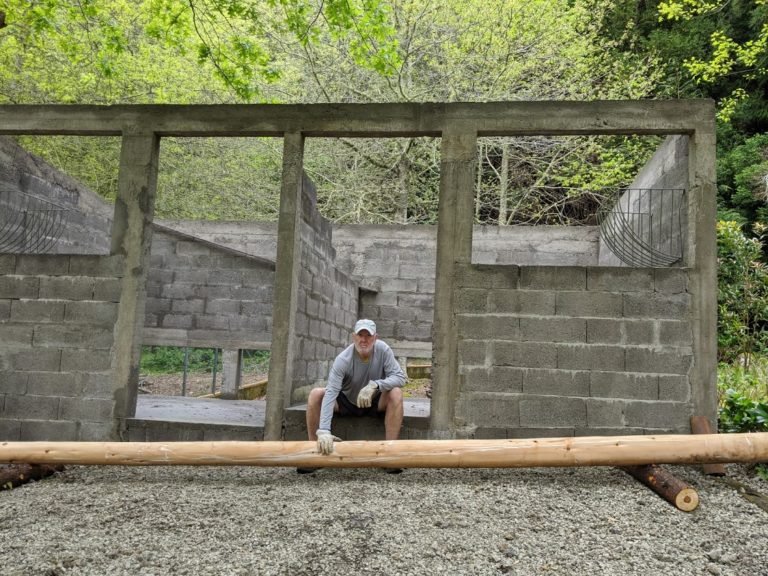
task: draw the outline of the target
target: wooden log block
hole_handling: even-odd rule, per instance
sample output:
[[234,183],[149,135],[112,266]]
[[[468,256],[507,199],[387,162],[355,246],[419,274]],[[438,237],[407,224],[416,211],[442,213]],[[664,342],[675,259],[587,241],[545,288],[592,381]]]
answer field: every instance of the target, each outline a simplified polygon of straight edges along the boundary
[[414,440],[337,442],[332,455],[322,455],[317,450],[315,442],[305,441],[283,442],[270,441],[240,442],[235,441],[146,443],[122,442],[0,442],[0,462],[22,462],[46,464],[119,465],[229,465],[313,467],[426,467],[483,468],[601,466],[627,466],[653,463],[662,464],[692,464],[704,462],[758,462],[768,460],[768,433],[749,433],[744,434],[629,436],[605,437],[577,437],[507,440]]
[[682,511],[690,512],[698,506],[699,500],[697,492],[692,488],[670,473],[655,465],[645,465],[622,467],[626,472]]
[[[690,420],[692,434],[712,434],[709,420],[703,416],[692,416]],[[717,476],[726,476],[726,471],[724,465],[719,463],[704,463],[702,467],[703,471],[706,475]]]
[[50,476],[65,469],[63,465],[43,465],[22,463],[20,464],[0,465],[0,490],[11,489],[26,483],[30,481],[37,480]]

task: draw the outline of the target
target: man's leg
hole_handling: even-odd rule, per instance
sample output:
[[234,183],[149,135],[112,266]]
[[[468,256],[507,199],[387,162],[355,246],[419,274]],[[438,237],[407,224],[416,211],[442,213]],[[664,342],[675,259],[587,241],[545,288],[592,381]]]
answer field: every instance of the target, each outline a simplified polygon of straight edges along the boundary
[[382,392],[378,404],[378,411],[385,413],[384,421],[385,425],[385,440],[397,440],[401,429],[403,418],[403,397],[401,388],[394,388],[390,390]]

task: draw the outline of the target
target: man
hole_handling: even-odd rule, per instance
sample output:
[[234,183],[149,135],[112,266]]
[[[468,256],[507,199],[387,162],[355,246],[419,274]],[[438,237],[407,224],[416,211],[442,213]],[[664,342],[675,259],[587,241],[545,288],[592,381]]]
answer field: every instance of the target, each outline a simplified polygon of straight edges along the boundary
[[[314,388],[309,395],[306,417],[309,441],[317,441],[318,451],[327,455],[333,452],[334,441],[341,440],[330,433],[333,414],[357,416],[384,414],[385,439],[394,441],[398,438],[403,418],[403,403],[402,386],[406,383],[407,378],[389,346],[378,338],[375,323],[368,319],[360,319],[355,324],[352,336],[353,343],[336,357],[330,372],[326,388]],[[298,473],[313,473],[315,468],[297,468]],[[401,469],[387,469],[391,473],[399,473]]]

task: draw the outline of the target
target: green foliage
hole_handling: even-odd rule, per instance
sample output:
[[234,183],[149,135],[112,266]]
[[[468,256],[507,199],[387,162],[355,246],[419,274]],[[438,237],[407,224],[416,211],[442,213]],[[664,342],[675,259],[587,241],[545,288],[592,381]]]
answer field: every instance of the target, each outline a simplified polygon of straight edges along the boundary
[[[732,146],[724,151],[720,156],[717,168],[718,192],[718,203],[721,211],[728,211],[732,218],[742,223],[759,221],[768,222],[765,213],[766,200],[768,200],[768,135],[762,134],[748,138],[743,142]],[[732,217],[737,214],[737,218]]]
[[761,432],[768,431],[768,403],[752,400],[736,390],[730,389],[726,393],[719,411],[719,431],[730,433],[745,432]]
[[[180,347],[166,346],[143,346],[142,351],[140,369],[143,374],[168,374],[184,372],[184,363],[185,349]],[[216,355],[214,349],[204,348],[189,348],[188,353],[188,365],[187,372],[192,373],[211,373],[213,369],[213,361]],[[264,372],[268,371],[270,351],[254,350],[242,350],[242,372]],[[217,371],[221,373],[222,365],[222,354],[218,353]]]
[[731,362],[741,359],[748,365],[753,354],[764,350],[768,341],[768,332],[765,325],[768,320],[768,270],[761,260],[763,244],[761,238],[747,238],[736,222],[720,221],[717,225],[718,259],[718,352],[721,360]]

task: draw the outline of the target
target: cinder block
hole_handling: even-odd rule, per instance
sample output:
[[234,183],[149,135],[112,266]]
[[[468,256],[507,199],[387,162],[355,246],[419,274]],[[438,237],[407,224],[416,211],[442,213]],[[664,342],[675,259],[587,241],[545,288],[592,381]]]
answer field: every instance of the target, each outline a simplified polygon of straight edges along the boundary
[[536,368],[553,368],[557,367],[557,349],[555,345],[543,343],[517,342],[510,342],[496,341],[492,343],[492,364],[503,366],[512,366]]
[[548,317],[524,317],[519,319],[520,327],[520,340],[525,341],[548,342],[580,342],[582,343],[586,341],[587,321],[583,319]]
[[620,344],[624,342],[624,330],[623,321],[611,318],[607,319],[597,319],[591,318],[587,320],[587,343],[593,344],[597,343],[616,344]]
[[490,265],[473,264],[466,266],[458,266],[455,273],[456,286],[464,288],[483,288],[506,289],[515,289],[519,288],[520,276],[520,268],[513,265]]
[[557,292],[555,314],[559,316],[582,317],[614,318],[621,317],[623,312],[623,302],[621,294],[591,291],[578,292],[572,291]]
[[690,323],[681,321],[659,321],[659,344],[663,346],[691,346],[693,341],[693,336]]
[[587,268],[583,267],[541,266],[525,266],[520,268],[520,285],[521,289],[543,290],[585,290],[587,286]]
[[647,347],[628,347],[625,354],[626,368],[627,372],[648,372],[687,375],[692,364],[692,353],[690,348],[679,348],[667,347],[663,348]]
[[[191,329],[193,326],[193,317],[189,315],[173,314],[167,314],[161,317],[160,323],[162,328],[185,329]],[[228,318],[224,317],[220,318],[227,321],[227,328],[228,326]],[[199,317],[195,317],[196,321]],[[199,328],[202,326],[196,326]]]
[[21,420],[17,420],[1,417],[0,418],[0,441],[21,441]]
[[19,300],[14,300],[11,305],[11,319],[16,322],[36,322],[40,323],[55,322],[60,322],[64,320],[65,302],[61,300],[39,300],[21,299]]
[[585,371],[556,370],[552,369],[523,369],[523,390],[525,394],[542,396],[547,395],[567,396],[574,397],[589,396],[590,373]]
[[27,347],[32,345],[32,337],[34,329],[34,324],[20,324],[2,323],[0,326],[0,341],[5,346],[20,346]]
[[111,356],[110,351],[104,350],[68,350],[63,352],[61,362],[61,368],[62,372],[80,371],[85,372],[105,372],[111,369]]
[[474,431],[472,435],[473,439],[507,439],[507,428],[478,427]]
[[176,300],[170,301],[172,313],[179,314],[195,314],[204,312],[206,305],[205,299],[196,299],[183,300]]
[[624,343],[631,345],[650,345],[655,343],[657,338],[657,321],[653,320],[625,320],[624,325],[625,334]]
[[475,425],[479,427],[503,428],[516,427],[520,425],[519,405],[519,396],[514,394],[470,393],[461,395],[456,410],[457,417],[467,425]]
[[624,412],[626,405],[625,401],[589,398],[586,402],[587,416],[587,424],[589,428],[615,428],[622,429],[625,425],[625,417]]
[[563,426],[565,427],[523,427],[507,429],[507,437],[511,439],[549,438],[558,438],[571,437],[575,436],[574,427]]
[[594,291],[613,292],[651,292],[654,288],[654,271],[651,269],[641,269],[614,267],[591,267],[587,269],[587,288]]
[[624,372],[597,372],[591,372],[590,396],[600,398],[653,400],[658,399],[658,376],[654,374],[639,374]]
[[433,295],[432,295],[402,293],[397,295],[397,306],[403,307],[432,309],[434,301]]
[[520,319],[514,316],[485,314],[460,314],[457,319],[458,327],[458,333],[460,338],[482,340],[510,340],[514,341],[520,339]]
[[691,315],[690,295],[686,294],[678,294],[670,295],[654,293],[644,294],[634,294],[626,293],[624,297],[624,308],[623,313],[625,317],[669,319],[678,320],[687,320]]
[[60,276],[68,274],[70,257],[66,255],[18,255],[16,263],[16,273],[22,275],[28,275],[33,276],[37,275],[52,276]]
[[400,278],[407,279],[421,279],[427,277],[434,277],[436,272],[435,261],[433,260],[429,263],[426,262],[426,258],[425,257],[422,264],[401,263],[398,274]]
[[241,271],[232,269],[230,270],[221,270],[214,266],[212,271],[208,276],[207,284],[212,286],[219,285],[239,286],[242,285],[243,280]]
[[108,327],[112,327],[117,320],[118,304],[109,302],[83,301],[81,302],[69,302],[65,304],[65,313],[64,318],[65,322],[88,324],[95,326]]
[[623,371],[625,365],[624,348],[620,346],[598,345],[586,344],[582,345],[576,344],[558,344],[557,349],[557,368],[569,370],[596,370]]
[[11,275],[15,273],[16,265],[16,256],[12,254],[0,254],[0,276]]
[[3,417],[15,419],[38,419],[42,420],[57,419],[60,399],[59,397],[27,395],[22,395],[6,394]]
[[5,321],[9,319],[11,315],[11,302],[16,302],[9,299],[2,299],[0,302],[0,321]]
[[216,275],[219,271],[213,270],[213,271],[205,269],[191,269],[184,268],[173,270],[173,283],[194,284],[207,284],[209,280],[209,276],[211,277]]
[[687,403],[673,402],[651,402],[633,401],[626,404],[625,414],[626,424],[631,427],[639,427],[649,429],[683,430],[690,429],[691,408]]
[[586,403],[584,398],[576,398],[553,396],[524,396],[519,399],[520,415],[520,427],[560,427],[583,426],[587,423]]
[[113,399],[113,394],[112,378],[110,373],[98,373],[80,372],[74,374],[76,385],[84,397],[104,399]]
[[145,303],[145,309],[146,313],[159,314],[170,312],[173,304],[175,300],[164,298],[147,297]]
[[495,366],[490,368],[464,368],[460,376],[461,386],[462,390],[468,392],[488,392],[511,393],[518,393],[522,391],[523,372],[520,368]]
[[78,440],[86,442],[101,442],[110,441],[112,438],[112,431],[113,423],[111,420],[106,422],[97,422],[83,421],[79,423],[79,433]]
[[488,295],[488,311],[494,313],[516,313],[528,315],[535,315],[546,316],[555,314],[556,306],[556,293],[544,290],[538,291],[508,290],[491,290]]
[[14,351],[9,354],[9,360],[8,364],[11,370],[24,371],[59,371],[61,364],[61,350],[53,349],[34,348],[26,350]]
[[23,395],[27,393],[28,373],[24,372],[10,372],[2,371],[0,374],[0,394],[8,394]]
[[70,421],[35,419],[26,419],[21,422],[20,441],[78,441],[78,424]]
[[645,434],[646,430],[642,428],[618,427],[587,427],[583,428],[577,427],[575,430],[575,436],[613,436],[636,435],[641,435]]
[[667,294],[676,294],[688,292],[689,270],[682,268],[660,268],[654,270],[654,287],[656,292]]
[[39,277],[29,276],[16,276],[8,275],[6,276],[0,276],[0,298],[5,299],[14,299],[29,298],[34,299],[38,298],[39,293],[40,281]]
[[60,407],[59,418],[63,420],[101,422],[112,422],[113,400],[89,398],[74,398],[66,397],[60,399]]
[[210,300],[206,303],[205,310],[205,314],[226,315],[236,315],[240,313],[240,302],[233,300]]
[[75,378],[75,374],[56,372],[30,372],[28,375],[27,394],[31,395],[57,397],[72,397],[80,394],[81,388]]
[[93,299],[98,301],[115,302],[119,302],[121,297],[122,285],[122,280],[114,278],[96,278],[94,281],[94,294]]
[[659,399],[664,401],[687,402],[690,400],[690,383],[687,376],[679,375],[659,375]]
[[105,256],[89,255],[71,255],[69,261],[69,267],[68,274],[76,276],[87,276],[103,278],[120,278],[124,276],[125,257],[118,255]]
[[207,244],[199,242],[193,241],[177,240],[175,248],[176,254],[181,255],[210,255],[213,249]]
[[458,313],[483,313],[488,310],[487,306],[489,291],[481,288],[461,288],[456,291],[454,298],[454,310]]
[[95,279],[88,277],[81,277],[61,276],[59,277],[40,277],[40,298],[68,300],[92,300],[94,291]]
[[110,350],[114,341],[113,328],[101,328],[89,325],[69,324],[43,324],[34,326],[33,346],[38,347],[61,348],[83,348],[97,350]]

